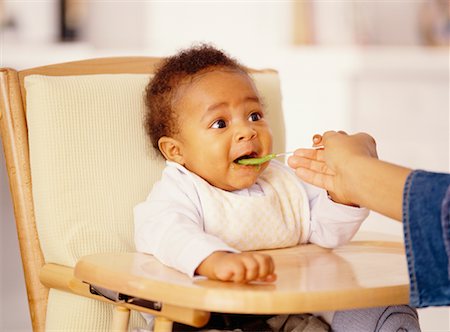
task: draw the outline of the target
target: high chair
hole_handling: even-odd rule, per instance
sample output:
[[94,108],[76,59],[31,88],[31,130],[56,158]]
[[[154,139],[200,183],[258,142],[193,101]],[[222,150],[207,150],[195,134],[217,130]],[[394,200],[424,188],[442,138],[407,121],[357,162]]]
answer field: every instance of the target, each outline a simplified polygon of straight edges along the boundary
[[[160,175],[165,162],[151,148],[142,125],[144,90],[159,59],[146,56],[96,59],[59,64],[19,71],[6,68],[0,70],[1,101],[0,106],[0,126],[12,196],[32,322],[34,331],[53,330],[121,330],[145,326],[137,310],[155,315],[154,331],[171,331],[173,321],[200,327],[208,321],[210,312],[269,314],[310,312],[408,303],[408,278],[402,243],[387,241],[354,241],[348,245],[332,250],[310,245],[268,251],[274,258],[279,279],[274,284],[254,283],[243,285],[188,277],[159,263],[152,256],[136,253],[133,242],[133,206],[145,199],[152,185]],[[281,106],[280,84],[277,72],[272,70],[250,70],[264,100],[275,140],[274,151],[284,151],[284,128]]]

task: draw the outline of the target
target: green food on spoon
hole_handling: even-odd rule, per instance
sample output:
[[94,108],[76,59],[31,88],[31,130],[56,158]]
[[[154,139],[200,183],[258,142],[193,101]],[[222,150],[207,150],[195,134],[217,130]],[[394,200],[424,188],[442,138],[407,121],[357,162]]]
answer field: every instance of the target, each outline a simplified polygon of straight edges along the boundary
[[[294,152],[292,151],[288,152],[286,152],[275,154],[277,153],[272,153],[262,157],[258,158],[247,158],[240,159],[236,162],[241,165],[246,165],[255,166],[260,165],[272,159],[285,155],[291,154]],[[323,144],[319,146],[315,146],[309,149],[321,150],[325,148],[324,147]]]
[[277,157],[277,154],[272,153],[262,157],[258,158],[253,158],[241,159],[237,161],[238,164],[245,165],[259,165]]

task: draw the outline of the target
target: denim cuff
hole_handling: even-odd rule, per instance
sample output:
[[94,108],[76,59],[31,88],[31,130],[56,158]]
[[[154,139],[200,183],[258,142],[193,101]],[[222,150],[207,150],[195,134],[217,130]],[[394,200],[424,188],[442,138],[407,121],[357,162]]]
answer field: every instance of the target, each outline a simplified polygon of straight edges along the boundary
[[441,219],[444,237],[444,243],[448,260],[449,258],[447,269],[448,267],[448,277],[450,281],[450,185],[447,189],[444,200],[443,199],[441,214]]
[[[419,307],[446,305],[450,305],[449,255],[448,257],[450,240],[448,216],[448,210],[449,204],[444,201],[450,185],[450,175],[417,170],[412,172],[408,177],[405,184],[403,195],[403,224],[405,239],[405,247],[410,280],[410,302],[412,306]],[[442,219],[445,214],[448,221]]]

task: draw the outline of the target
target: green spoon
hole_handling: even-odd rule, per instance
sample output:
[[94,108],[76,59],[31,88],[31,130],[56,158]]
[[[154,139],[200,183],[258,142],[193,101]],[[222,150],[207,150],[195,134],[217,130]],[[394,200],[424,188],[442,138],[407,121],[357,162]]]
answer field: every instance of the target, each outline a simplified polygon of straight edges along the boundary
[[[290,152],[285,152],[276,154],[274,153],[269,154],[265,156],[259,158],[255,158],[241,159],[236,162],[241,165],[253,166],[260,165],[268,161],[283,155],[290,154],[294,152],[292,151]],[[315,146],[317,147],[312,147],[312,149],[323,149],[323,146]]]

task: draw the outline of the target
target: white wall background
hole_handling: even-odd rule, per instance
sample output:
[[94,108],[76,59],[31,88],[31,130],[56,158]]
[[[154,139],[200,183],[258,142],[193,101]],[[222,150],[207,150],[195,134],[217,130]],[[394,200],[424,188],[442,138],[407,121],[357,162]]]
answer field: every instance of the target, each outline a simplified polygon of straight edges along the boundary
[[[208,41],[226,50],[245,64],[255,67],[269,67],[278,69],[281,77],[286,124],[288,150],[301,146],[308,146],[314,133],[330,129],[343,129],[351,132],[362,130],[372,133],[378,140],[380,158],[412,167],[441,171],[449,171],[449,65],[448,48],[433,49],[416,46],[418,38],[413,26],[414,19],[423,1],[385,2],[377,6],[374,2],[355,2],[357,15],[348,13],[349,1],[318,2],[320,13],[316,36],[324,45],[307,47],[291,47],[292,2],[286,1],[195,1],[98,1],[86,2],[87,8],[82,41],[72,44],[56,43],[57,17],[56,0],[42,1],[6,1],[5,13],[15,18],[17,29],[2,29],[0,36],[0,65],[20,69],[52,63],[95,57],[121,55],[168,55],[195,42]],[[0,271],[0,331],[27,331],[31,329],[3,155],[3,150],[0,159],[0,230],[1,234]],[[447,308],[420,310],[424,331],[450,331],[449,312]],[[358,20],[368,16],[382,21],[367,21],[365,26],[366,32],[376,44],[383,44],[383,39],[388,45],[356,47],[351,43],[361,37],[348,30],[348,16]],[[373,213],[362,228],[401,236],[401,225]]]

